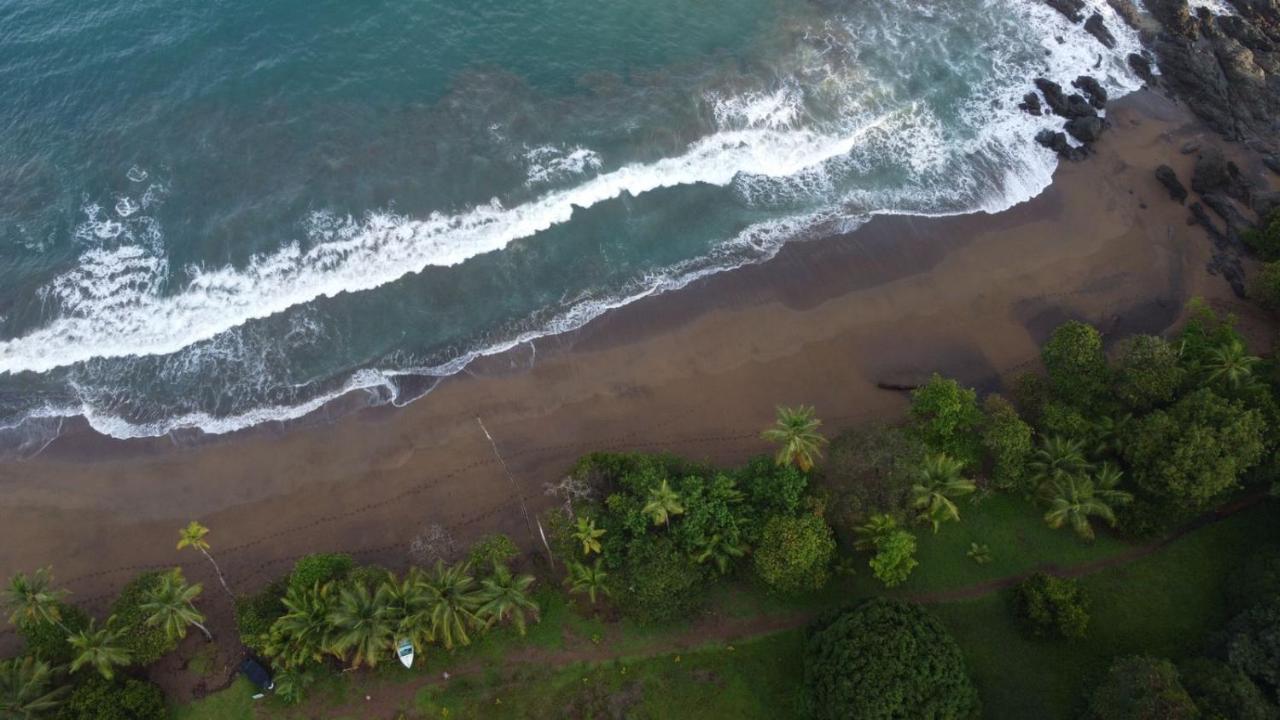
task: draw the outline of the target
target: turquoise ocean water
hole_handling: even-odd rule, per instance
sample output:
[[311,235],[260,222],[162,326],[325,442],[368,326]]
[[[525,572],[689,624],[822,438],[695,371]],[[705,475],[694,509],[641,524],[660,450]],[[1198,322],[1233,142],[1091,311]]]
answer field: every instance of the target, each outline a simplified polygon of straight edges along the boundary
[[371,402],[405,402],[476,357],[580,326],[602,312],[712,273],[769,259],[784,242],[855,228],[874,213],[947,214],[1000,210],[1034,196],[1048,184],[1056,159],[1031,140],[1036,130],[1054,123],[1015,110],[1035,74],[1067,84],[1081,73],[1095,74],[1115,95],[1137,87],[1123,60],[1138,44],[1103,0],[1089,0],[1121,42],[1107,50],[1038,0],[217,0],[0,0],[0,429],[27,445],[54,432],[63,418],[83,416],[99,431],[118,437],[158,435],[183,427],[218,433],[305,414],[344,392],[363,391]]

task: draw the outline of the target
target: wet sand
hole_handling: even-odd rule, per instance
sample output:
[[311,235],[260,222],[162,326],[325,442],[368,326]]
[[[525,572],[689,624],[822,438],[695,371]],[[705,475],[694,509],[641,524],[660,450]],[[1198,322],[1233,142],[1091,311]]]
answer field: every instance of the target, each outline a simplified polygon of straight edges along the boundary
[[[829,429],[900,416],[906,397],[877,388],[877,381],[909,381],[937,370],[988,390],[1037,363],[1038,345],[1058,323],[1074,317],[1096,323],[1108,336],[1164,331],[1176,322],[1186,299],[1198,295],[1245,316],[1254,312],[1233,296],[1226,282],[1206,271],[1213,245],[1152,177],[1156,165],[1170,163],[1187,183],[1193,158],[1177,151],[1190,138],[1212,141],[1183,110],[1150,93],[1139,93],[1111,106],[1111,129],[1088,161],[1061,165],[1052,187],[1036,199],[1001,214],[938,219],[880,217],[848,236],[791,244],[772,262],[703,280],[682,291],[636,303],[569,334],[482,361],[407,407],[364,410],[329,421],[261,428],[193,446],[168,439],[121,442],[70,432],[31,460],[0,464],[0,576],[53,563],[59,581],[93,610],[139,570],[181,563],[210,589],[217,585],[201,558],[175,552],[176,529],[195,517],[212,529],[209,538],[233,588],[246,592],[285,572],[294,558],[309,552],[342,551],[396,568],[408,563],[413,538],[434,523],[448,528],[460,545],[485,532],[502,531],[533,548],[519,499],[535,513],[554,501],[543,492],[584,452],[597,449],[667,451],[732,463],[767,449],[757,438],[779,404],[813,403]],[[483,416],[515,479],[509,482],[475,419]],[[216,612],[214,621],[231,634],[229,614]]]

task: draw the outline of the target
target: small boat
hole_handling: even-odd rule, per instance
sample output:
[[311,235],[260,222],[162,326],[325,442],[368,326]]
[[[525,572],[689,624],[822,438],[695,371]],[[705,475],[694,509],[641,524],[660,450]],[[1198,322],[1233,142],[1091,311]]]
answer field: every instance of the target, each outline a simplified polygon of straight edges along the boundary
[[414,648],[410,639],[404,639],[399,642],[397,649],[397,654],[400,661],[406,668],[411,668],[414,661]]

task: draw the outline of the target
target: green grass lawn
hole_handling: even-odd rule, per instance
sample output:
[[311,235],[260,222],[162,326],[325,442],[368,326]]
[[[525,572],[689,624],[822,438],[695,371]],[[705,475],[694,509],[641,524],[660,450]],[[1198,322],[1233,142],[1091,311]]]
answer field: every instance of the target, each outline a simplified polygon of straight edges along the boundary
[[173,720],[251,720],[254,716],[253,686],[241,676],[229,688],[187,705],[177,707],[172,714]]

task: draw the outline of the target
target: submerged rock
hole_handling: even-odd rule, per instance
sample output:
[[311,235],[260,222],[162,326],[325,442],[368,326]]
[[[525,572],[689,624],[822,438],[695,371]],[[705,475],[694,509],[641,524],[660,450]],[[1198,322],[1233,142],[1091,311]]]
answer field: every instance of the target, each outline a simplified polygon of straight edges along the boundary
[[1176,173],[1169,165],[1160,165],[1155,171],[1155,177],[1167,190],[1171,198],[1182,205],[1188,197],[1188,193],[1186,189],[1177,177]]
[[1116,40],[1106,26],[1101,14],[1095,12],[1086,20],[1084,26],[1085,30],[1095,37],[1100,43],[1109,49],[1113,49],[1116,45]]
[[1091,105],[1099,110],[1103,109],[1108,100],[1108,95],[1106,91],[1097,80],[1092,77],[1085,75],[1081,75],[1071,84],[1075,87],[1081,90],[1087,97]]
[[1034,116],[1042,116],[1042,107],[1039,95],[1034,92],[1030,92],[1023,96],[1023,102],[1019,104],[1019,108]]

